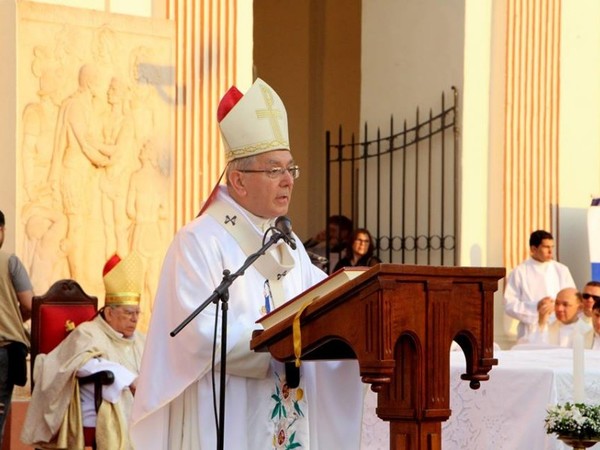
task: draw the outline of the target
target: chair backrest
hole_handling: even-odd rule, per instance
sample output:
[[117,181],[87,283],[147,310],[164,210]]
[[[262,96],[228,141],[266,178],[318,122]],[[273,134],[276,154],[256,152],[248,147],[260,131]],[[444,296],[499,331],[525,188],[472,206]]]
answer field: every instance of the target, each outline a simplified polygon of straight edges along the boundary
[[56,347],[68,334],[79,323],[92,319],[97,312],[98,298],[85,293],[81,287],[75,280],[63,279],[54,283],[45,294],[33,297],[32,304],[31,327],[31,385],[33,389],[33,369],[36,356],[40,353],[48,353]]

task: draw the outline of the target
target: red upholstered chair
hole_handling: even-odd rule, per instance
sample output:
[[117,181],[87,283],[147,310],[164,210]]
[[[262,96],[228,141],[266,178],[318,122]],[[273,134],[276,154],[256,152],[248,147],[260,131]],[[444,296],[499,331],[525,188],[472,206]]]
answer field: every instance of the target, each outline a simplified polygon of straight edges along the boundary
[[[30,377],[32,390],[34,389],[33,374],[35,359],[39,353],[49,353],[64,339],[72,329],[82,322],[90,320],[96,315],[98,302],[97,297],[87,295],[76,281],[68,279],[63,279],[54,283],[44,295],[33,297],[32,304],[31,327],[31,359]],[[95,404],[97,412],[102,400],[102,385],[111,384],[114,380],[114,374],[109,371],[103,371],[79,380],[80,384],[94,383],[95,389]],[[95,448],[95,434],[93,430],[86,430],[85,437],[85,445]]]

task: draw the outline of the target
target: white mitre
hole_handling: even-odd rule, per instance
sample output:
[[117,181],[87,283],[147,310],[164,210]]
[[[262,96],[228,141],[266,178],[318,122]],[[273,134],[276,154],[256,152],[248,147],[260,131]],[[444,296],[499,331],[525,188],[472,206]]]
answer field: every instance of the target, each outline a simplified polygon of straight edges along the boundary
[[225,153],[227,161],[254,155],[275,150],[290,150],[286,109],[280,97],[263,79],[257,78],[246,94],[242,94],[235,86],[229,89],[220,101],[217,113],[217,117],[225,149]]

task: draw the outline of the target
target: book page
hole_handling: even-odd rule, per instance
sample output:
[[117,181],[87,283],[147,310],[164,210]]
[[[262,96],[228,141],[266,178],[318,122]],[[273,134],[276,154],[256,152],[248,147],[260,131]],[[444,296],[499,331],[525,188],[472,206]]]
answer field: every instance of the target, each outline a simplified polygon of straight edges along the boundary
[[305,303],[314,301],[315,299],[323,296],[342,286],[347,282],[357,277],[370,268],[368,267],[345,267],[335,272],[331,275],[294,298],[288,301],[256,321],[256,323],[261,324],[265,330],[299,311]]

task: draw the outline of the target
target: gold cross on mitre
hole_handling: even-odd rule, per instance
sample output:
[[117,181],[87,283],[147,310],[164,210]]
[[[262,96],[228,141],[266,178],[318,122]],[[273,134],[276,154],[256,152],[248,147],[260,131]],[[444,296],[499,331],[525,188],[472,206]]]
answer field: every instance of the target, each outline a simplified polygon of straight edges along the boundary
[[234,86],[230,89],[219,105],[221,111],[219,125],[225,148],[226,159],[229,161],[276,150],[290,150],[287,123],[287,117],[285,107],[278,95],[268,84],[258,77],[244,96]]
[[282,120],[283,115],[281,111],[277,109],[272,109],[275,102],[273,98],[271,89],[268,86],[262,85],[260,87],[263,98],[264,98],[267,109],[256,110],[257,118],[264,119],[264,118],[269,119],[270,124],[274,134],[275,139],[278,141],[283,141],[284,139],[281,129],[279,121]]

